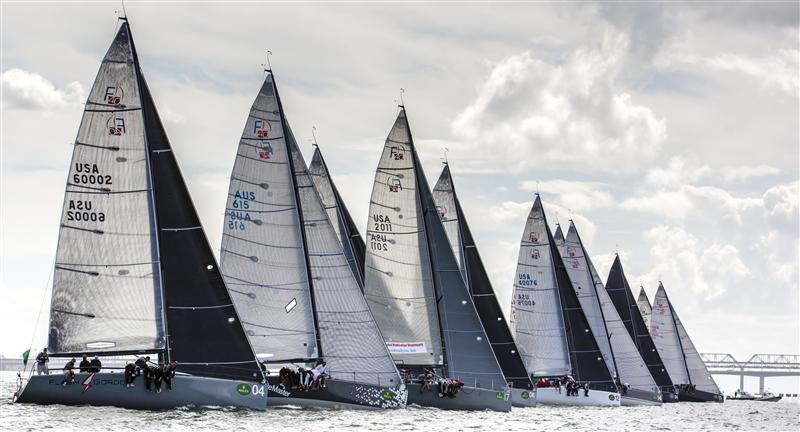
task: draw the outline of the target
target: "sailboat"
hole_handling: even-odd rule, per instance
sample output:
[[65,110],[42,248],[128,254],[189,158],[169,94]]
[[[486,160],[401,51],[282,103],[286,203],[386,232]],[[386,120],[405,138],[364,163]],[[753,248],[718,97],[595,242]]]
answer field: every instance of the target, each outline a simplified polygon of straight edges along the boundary
[[[406,391],[343,251],[339,238],[329,220],[285,116],[272,71],[268,69],[262,86],[251,108],[238,147],[230,182],[222,240],[221,269],[234,302],[241,312],[244,327],[258,357],[266,367],[274,367],[279,372],[268,376],[269,404],[309,407],[358,408],[403,408],[406,403]],[[306,363],[326,363],[329,380],[309,391],[302,374],[312,367]],[[293,364],[304,364],[294,371]]]
[[[365,286],[364,292],[394,360],[402,370],[409,386],[408,403],[450,409],[510,411],[511,407],[506,381],[492,349],[450,246],[436,208],[413,142],[405,108],[401,105],[395,122],[387,138],[378,164],[370,203],[366,236]],[[447,382],[458,380],[465,385],[458,393],[447,395]],[[441,384],[432,383],[429,387],[421,383],[427,373]]]
[[319,194],[320,199],[326,211],[336,233],[342,245],[343,250],[360,287],[363,292],[363,283],[365,252],[365,244],[330,175],[327,165],[315,140],[314,152],[309,169],[309,173]]
[[724,402],[724,397],[710,374],[679,318],[665,291],[663,284],[659,281],[659,286],[654,299],[650,324],[650,333],[673,383],[677,386],[679,400],[686,402]]
[[638,307],[646,328],[650,329],[649,328],[649,321],[652,314],[652,310],[651,303],[643,287],[640,287],[640,290],[637,302]]
[[[620,396],[572,285],[548,225],[540,197],[536,195],[522,235],[512,300],[510,325],[528,372],[537,382],[537,404],[591,406],[620,406]],[[578,383],[582,384],[588,391],[581,390],[575,395],[569,395],[563,381],[566,376],[570,376]]]
[[662,403],[661,392],[624,325],[605,288],[581,240],[574,224],[571,220],[569,228],[560,250],[575,291],[585,312],[610,372],[617,382],[622,398],[622,406],[647,405],[658,405]]
[[623,270],[620,258],[616,255],[606,282],[605,288],[630,336],[636,345],[652,376],[662,393],[662,401],[667,402],[677,402],[678,398],[672,382],[655,346],[637,305],[634,299]]
[[50,312],[48,348],[51,357],[109,356],[156,354],[160,363],[179,362],[171,388],[155,394],[145,389],[144,378],[136,378],[132,388],[125,385],[124,374],[108,372],[77,373],[73,382],[64,382],[61,374],[31,376],[17,392],[17,402],[48,404],[113,406],[137,409],[164,409],[190,405],[234,406],[265,410],[268,400],[262,373],[230,298],[188,192],[142,72],[127,19],[121,18],[122,23],[104,58],[88,98],[74,146],[60,225]]
[[479,254],[457,195],[451,174],[449,164],[445,163],[441,174],[433,190],[434,201],[450,244],[470,293],[474,304],[488,337],[491,346],[511,389],[511,401],[513,406],[523,407],[536,405],[535,390],[516,345]]

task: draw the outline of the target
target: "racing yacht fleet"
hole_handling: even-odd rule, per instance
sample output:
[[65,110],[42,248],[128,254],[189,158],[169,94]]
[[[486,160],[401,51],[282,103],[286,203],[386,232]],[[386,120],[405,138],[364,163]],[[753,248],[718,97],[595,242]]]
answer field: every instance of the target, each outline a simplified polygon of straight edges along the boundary
[[[723,402],[720,391],[702,361],[662,283],[651,305],[643,288],[635,301],[618,255],[604,284],[572,220],[565,235],[558,223],[552,231],[538,192],[524,221],[508,317],[489,278],[456,190],[451,168],[447,161],[433,190],[428,184],[412,134],[407,108],[401,103],[381,149],[374,178],[366,229],[362,236],[334,181],[316,139],[311,165],[307,165],[285,114],[273,71],[267,68],[237,144],[228,143],[235,158],[226,201],[219,265],[211,250],[142,71],[127,18],[122,19],[90,91],[74,146],[65,193],[53,274],[47,348],[52,359],[85,356],[155,356],[158,369],[169,363],[178,368],[167,389],[154,397],[149,387],[130,385],[132,366],[124,372],[110,370],[20,375],[13,399],[19,403],[113,406],[137,409],[167,409],[190,405],[234,406],[260,410],[279,405],[349,409],[399,409],[412,404],[442,409],[504,411],[541,404],[577,406],[638,406],[677,402]],[[136,361],[135,375],[150,373],[150,367]]]

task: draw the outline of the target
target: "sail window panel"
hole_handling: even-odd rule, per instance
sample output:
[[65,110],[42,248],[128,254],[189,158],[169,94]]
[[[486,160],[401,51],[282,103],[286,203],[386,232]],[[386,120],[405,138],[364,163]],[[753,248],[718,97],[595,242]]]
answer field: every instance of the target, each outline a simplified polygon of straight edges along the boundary
[[570,228],[563,245],[559,248],[570,280],[599,347],[611,375],[615,377],[614,361],[600,303],[595,288],[594,280],[590,273],[582,247],[575,231]]
[[659,289],[654,299],[652,307],[652,313],[650,317],[650,333],[665,367],[667,370],[671,379],[674,384],[688,384],[690,380],[684,360],[684,356],[679,338],[679,334],[672,316],[672,311],[668,300],[663,290]]
[[292,134],[288,139],[294,157],[295,177],[303,216],[306,244],[313,289],[320,340],[322,351],[332,377],[341,380],[375,385],[392,386],[399,384],[399,375],[365,300],[360,287],[343,251],[341,239],[334,230]]
[[379,161],[372,192],[365,240],[367,252],[365,266],[365,296],[386,342],[392,344],[424,344],[425,351],[403,353],[395,351],[391,356],[400,364],[423,365],[441,365],[443,361],[442,343],[435,295],[422,213],[418,197],[408,132],[404,118],[398,117],[387,139]]
[[511,323],[515,330],[516,340],[528,370],[533,376],[550,376],[569,374],[570,366],[566,334],[550,247],[544,215],[540,205],[531,209],[524,229],[518,259],[518,264],[512,296]]

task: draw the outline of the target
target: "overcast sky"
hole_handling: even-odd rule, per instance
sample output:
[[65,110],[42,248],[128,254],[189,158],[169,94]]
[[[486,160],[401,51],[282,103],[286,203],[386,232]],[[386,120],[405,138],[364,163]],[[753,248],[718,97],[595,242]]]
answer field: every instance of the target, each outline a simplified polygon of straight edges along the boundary
[[[411,126],[429,181],[438,178],[445,149],[473,233],[504,305],[509,302],[521,233],[535,190],[541,192],[551,224],[573,219],[603,279],[618,249],[631,286],[642,284],[652,297],[661,279],[700,352],[729,352],[743,360],[755,353],[800,353],[798,298],[798,117],[799,67],[797,3],[543,4],[162,4],[127,1],[126,5],[141,63],[213,248],[218,251],[229,176],[242,127],[263,77],[261,66],[268,48],[285,109],[309,161],[311,126],[346,202],[363,231],[375,166],[396,112],[395,101],[402,86]],[[2,217],[0,354],[19,355],[32,341],[37,348],[45,342],[49,282],[70,155],[87,93],[115,30],[118,3],[2,4]],[[43,295],[45,308],[35,329]]]

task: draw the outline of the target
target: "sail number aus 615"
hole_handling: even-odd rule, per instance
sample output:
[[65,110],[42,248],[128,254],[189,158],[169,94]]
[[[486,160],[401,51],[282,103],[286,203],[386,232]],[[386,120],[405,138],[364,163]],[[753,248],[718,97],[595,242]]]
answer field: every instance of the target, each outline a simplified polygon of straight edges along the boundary
[[68,206],[66,213],[66,220],[71,221],[100,222],[105,222],[105,213],[93,211],[93,205],[92,201],[86,200],[70,200]]

